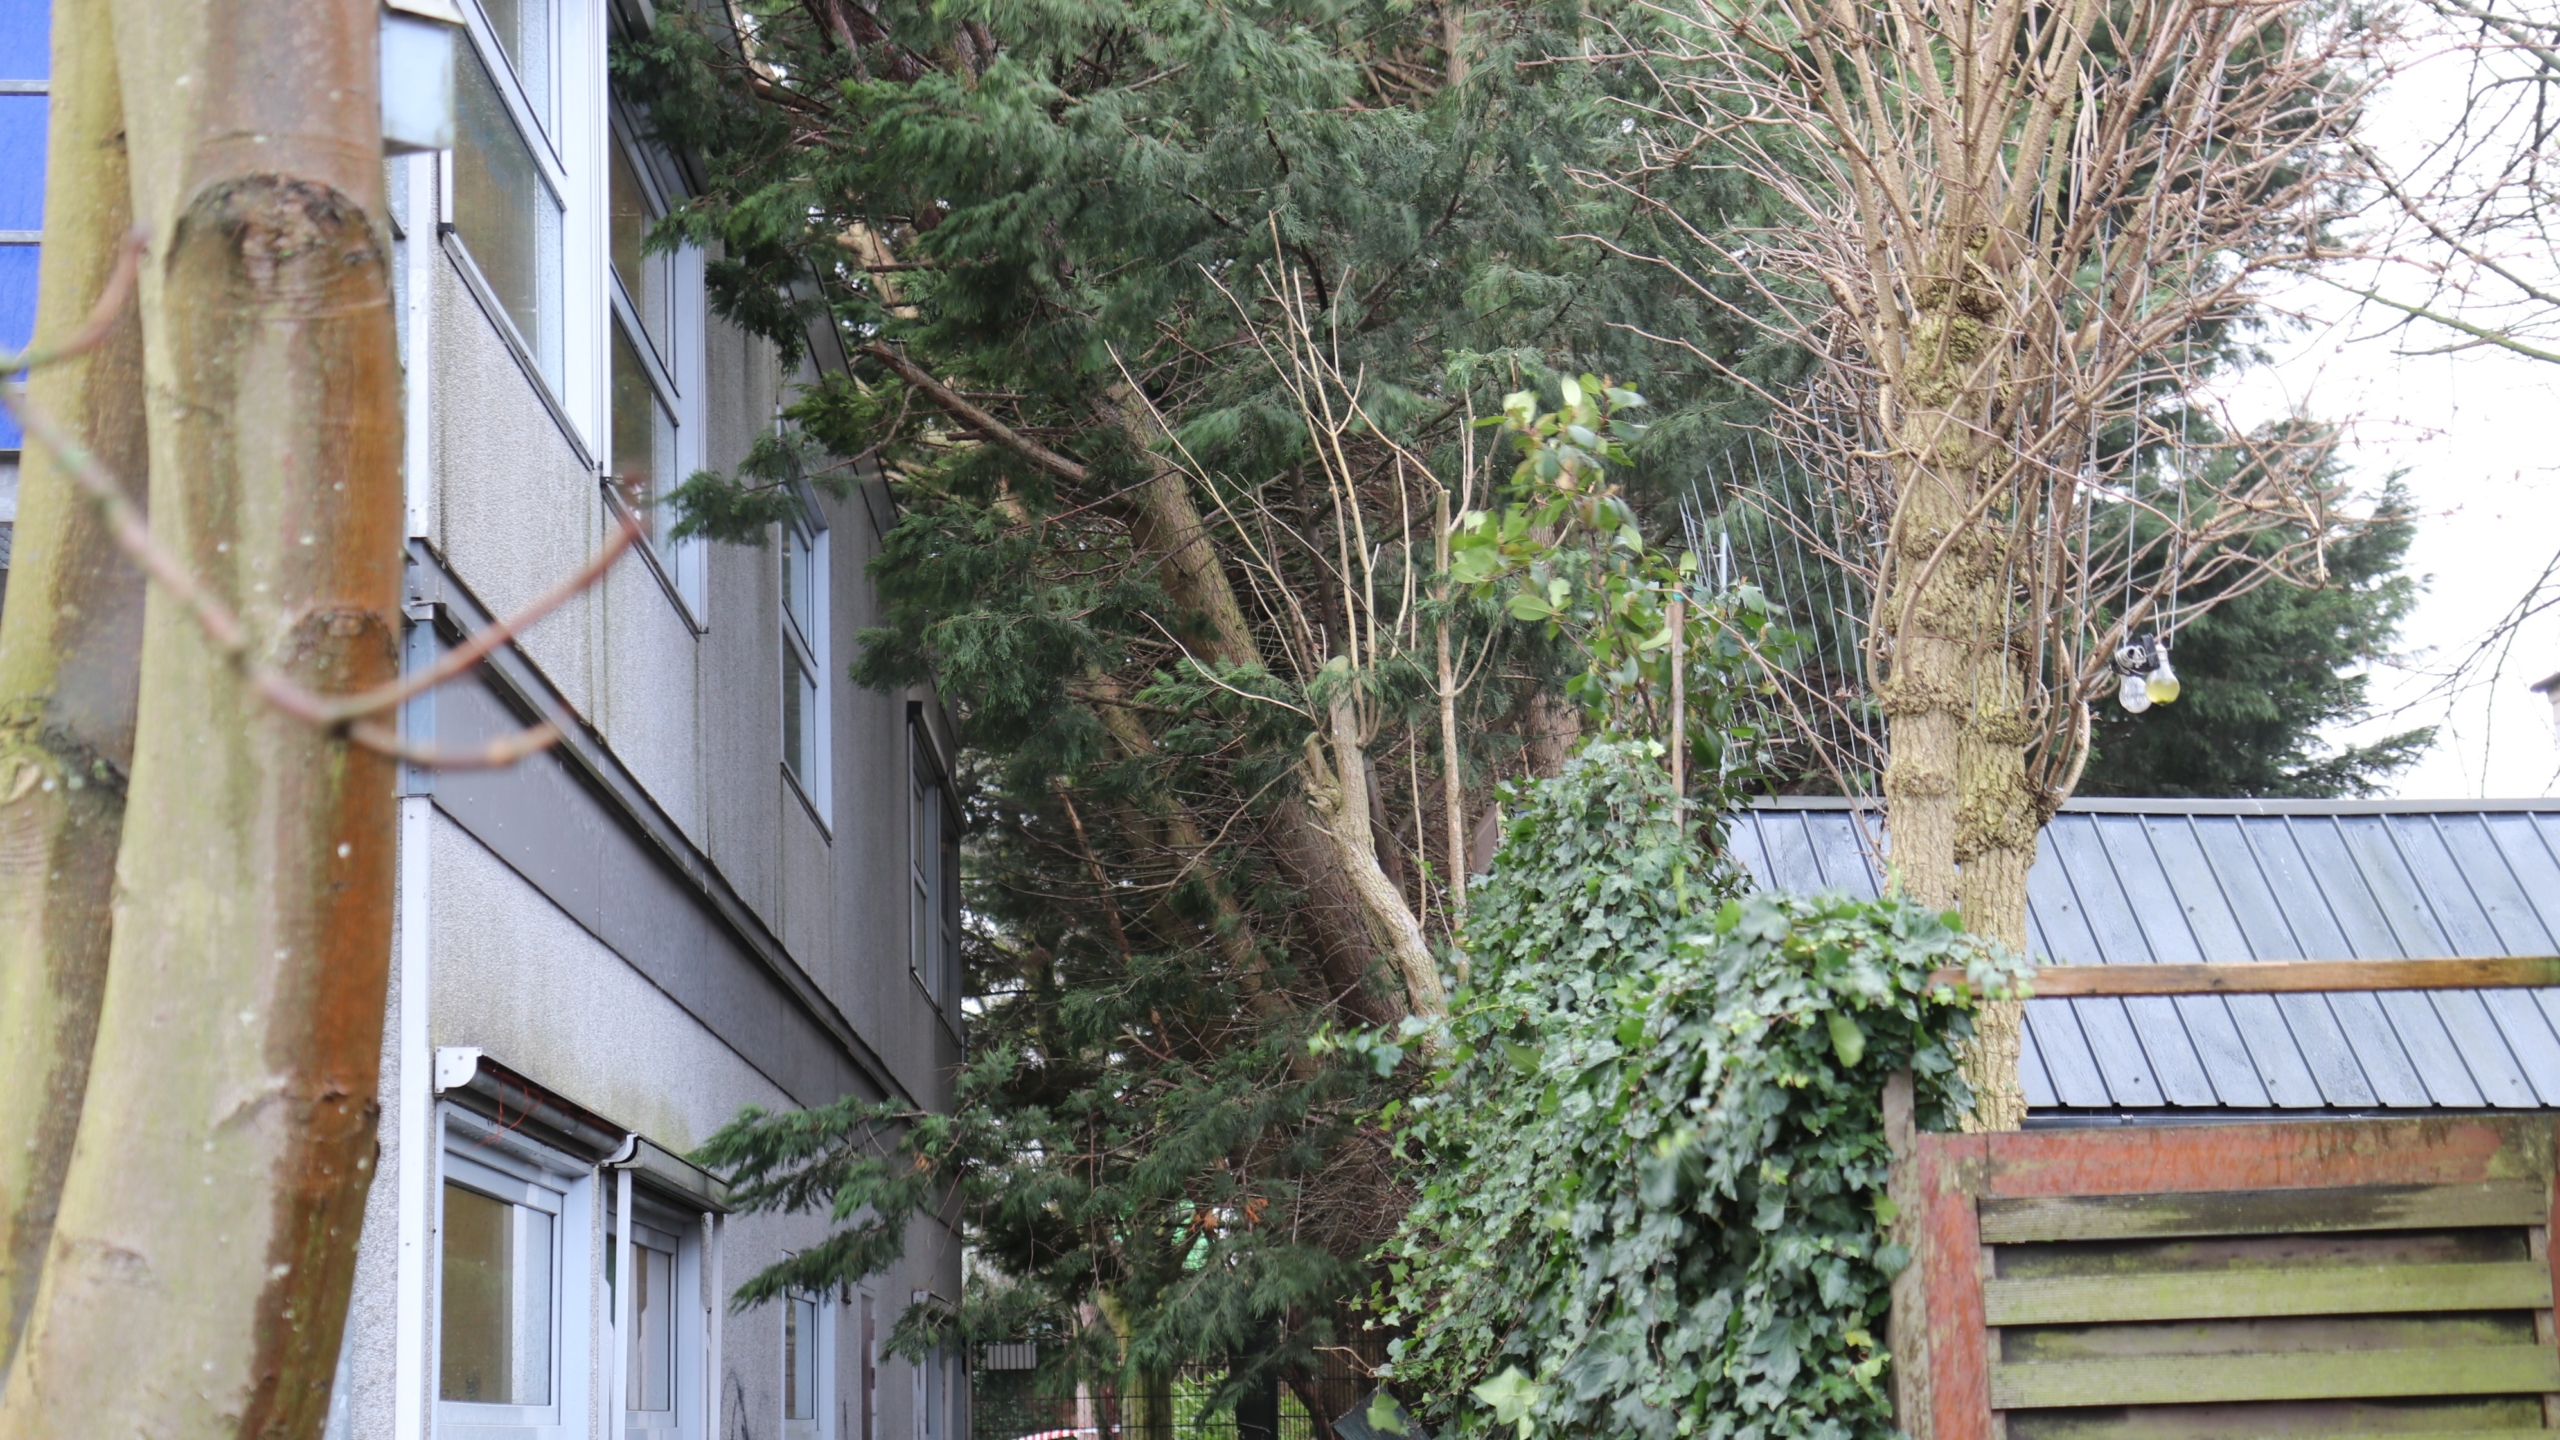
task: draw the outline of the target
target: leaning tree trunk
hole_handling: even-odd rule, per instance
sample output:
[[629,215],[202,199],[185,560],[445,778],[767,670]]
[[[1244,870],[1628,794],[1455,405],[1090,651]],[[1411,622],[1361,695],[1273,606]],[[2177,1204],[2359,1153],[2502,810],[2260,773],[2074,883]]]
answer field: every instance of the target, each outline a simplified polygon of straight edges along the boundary
[[[84,1112],[40,1288],[0,1412],[0,1437],[317,1436],[324,1421],[374,1150],[375,1092],[390,938],[396,826],[391,763],[265,705],[168,592],[154,590],[145,623],[139,715],[110,966]],[[153,514],[162,546],[241,618],[251,653],[322,694],[375,686],[395,675],[400,550],[399,409],[378,127],[374,5],[368,0],[115,0],[136,214],[153,238],[143,289]]]
[[[0,1097],[0,1225],[0,1375],[4,1375],[33,1300],[80,1114],[107,967],[115,859],[133,750],[144,589],[140,571],[116,550],[99,514],[42,446],[29,444],[21,467],[9,604],[0,631]],[[112,27],[104,6],[68,4],[55,13],[38,344],[58,344],[82,326],[113,272],[132,215]],[[147,479],[140,320],[128,307],[97,350],[31,376],[28,401],[136,487]]]

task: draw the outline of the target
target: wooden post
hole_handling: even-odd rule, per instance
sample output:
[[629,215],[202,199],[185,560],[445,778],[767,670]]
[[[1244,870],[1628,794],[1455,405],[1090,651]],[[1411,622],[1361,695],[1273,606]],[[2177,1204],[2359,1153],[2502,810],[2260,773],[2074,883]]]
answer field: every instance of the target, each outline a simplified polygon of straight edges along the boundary
[[1685,762],[1686,758],[1684,637],[1685,619],[1685,595],[1675,594],[1668,604],[1669,654],[1671,681],[1670,764],[1676,809],[1685,811]]

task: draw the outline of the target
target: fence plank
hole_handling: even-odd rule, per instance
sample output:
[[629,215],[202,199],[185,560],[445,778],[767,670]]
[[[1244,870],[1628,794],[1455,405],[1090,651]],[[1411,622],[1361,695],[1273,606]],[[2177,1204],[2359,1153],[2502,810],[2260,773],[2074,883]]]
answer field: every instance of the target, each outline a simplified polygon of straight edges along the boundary
[[[2087,965],[2054,965],[2036,970],[2029,991],[2038,998],[2155,996],[2450,989],[2534,988],[2560,986],[2560,956],[2499,957]],[[1966,982],[1962,970],[1936,971],[1936,982],[1962,987]]]
[[1984,1198],[1979,1205],[1982,1242],[1995,1244],[2056,1241],[2534,1225],[2547,1223],[2550,1215],[2550,1189],[2541,1181],[2498,1181],[2455,1185],[2374,1185],[2271,1190],[2189,1191],[2140,1194]]
[[1992,1326],[2402,1312],[2549,1308],[2552,1303],[2552,1274],[2546,1262],[2530,1260],[2505,1263],[2402,1265],[2343,1268],[2234,1269],[2205,1272],[2146,1274],[2110,1273],[2081,1277],[1986,1281],[1985,1318]]
[[1989,1378],[1994,1409],[2527,1393],[2560,1390],[2560,1351],[2538,1344],[2449,1348],[2242,1355],[2172,1356],[1995,1365]]

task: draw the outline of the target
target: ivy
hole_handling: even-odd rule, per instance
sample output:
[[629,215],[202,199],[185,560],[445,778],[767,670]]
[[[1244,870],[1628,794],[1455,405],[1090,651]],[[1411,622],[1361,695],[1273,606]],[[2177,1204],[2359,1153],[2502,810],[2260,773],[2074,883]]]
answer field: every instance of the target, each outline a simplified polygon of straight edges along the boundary
[[1951,1048],[1970,1033],[1968,1002],[1931,972],[1961,966],[1975,991],[2012,989],[2024,970],[1938,914],[1904,902],[1742,894],[1741,878],[1676,821],[1657,746],[1620,740],[1594,744],[1559,777],[1527,789],[1467,924],[1474,985],[1458,997],[1440,1074],[1392,1118],[1419,1169],[1419,1196],[1388,1252],[1375,1323],[1403,1333],[1390,1347],[1393,1379],[1449,1434],[1765,1437],[1890,1435],[1882,1335],[1888,1285],[1908,1256],[1889,1244],[1882,1092],[1892,1071],[1912,1070],[1922,1127],[1949,1128],[1971,1104]]

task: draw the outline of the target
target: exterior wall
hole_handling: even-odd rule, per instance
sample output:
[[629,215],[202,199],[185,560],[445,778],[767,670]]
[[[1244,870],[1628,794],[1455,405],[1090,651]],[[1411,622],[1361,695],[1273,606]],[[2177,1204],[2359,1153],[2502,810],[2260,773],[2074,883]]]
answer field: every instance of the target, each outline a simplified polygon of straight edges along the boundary
[[[370,1198],[331,1433],[371,1440],[437,1436],[440,1216],[449,1101],[437,1053],[476,1050],[558,1103],[681,1156],[746,1106],[812,1106],[854,1093],[947,1108],[960,1040],[909,970],[908,796],[911,716],[934,716],[930,694],[874,694],[845,679],[853,638],[877,613],[864,572],[892,510],[877,483],[816,508],[826,533],[828,793],[803,796],[782,757],[781,554],[773,545],[623,557],[602,580],[502,647],[480,673],[411,703],[402,719],[409,738],[462,752],[553,712],[576,721],[559,747],[504,770],[413,771],[404,776],[400,937],[384,1049],[382,1155]],[[416,669],[585,564],[612,526],[602,466],[572,404],[548,399],[439,209],[448,188],[428,156],[394,167],[407,207],[400,251],[411,400],[409,665]],[[700,1352],[717,1351],[718,1437],[801,1435],[783,1423],[781,1307],[727,1313],[725,1293],[764,1266],[825,1236],[823,1216],[733,1216],[703,1245]],[[920,1440],[912,1367],[882,1360],[870,1436],[861,1434],[861,1300],[868,1294],[880,1338],[918,1292],[958,1299],[959,1247],[942,1226],[919,1224],[902,1266],[831,1301],[826,1435],[838,1440]],[[604,1282],[605,1213],[620,1175],[597,1154],[566,1156],[558,1183],[582,1198],[560,1214],[562,1244],[582,1239],[594,1258],[559,1295],[562,1342],[585,1377],[562,1413],[578,1436],[619,1438],[611,1293]],[[702,316],[701,464],[733,467],[809,370],[788,374],[770,346]],[[575,27],[600,25],[606,0],[561,0],[591,13]],[[507,1149],[541,1126],[486,1141]]]

